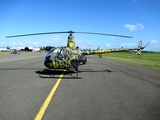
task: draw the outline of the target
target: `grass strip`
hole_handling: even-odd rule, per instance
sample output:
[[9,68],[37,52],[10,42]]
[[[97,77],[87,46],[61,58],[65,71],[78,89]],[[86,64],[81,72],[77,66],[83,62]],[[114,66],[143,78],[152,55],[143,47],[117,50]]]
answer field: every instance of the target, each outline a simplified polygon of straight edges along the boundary
[[103,54],[103,58],[107,58],[120,61],[131,63],[136,64],[142,66],[144,66],[160,70],[160,52],[143,52],[143,54],[142,55],[138,57],[136,54],[137,53],[125,52],[113,52],[111,53]]

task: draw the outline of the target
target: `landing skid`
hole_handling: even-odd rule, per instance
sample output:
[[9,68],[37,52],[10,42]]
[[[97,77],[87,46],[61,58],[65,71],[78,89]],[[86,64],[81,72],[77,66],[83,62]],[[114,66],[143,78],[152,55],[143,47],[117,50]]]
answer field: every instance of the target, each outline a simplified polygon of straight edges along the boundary
[[74,73],[70,73],[70,77],[71,76],[76,79],[80,78],[78,76],[78,70],[76,73],[76,76],[71,75]]
[[[36,72],[39,74],[42,74],[38,76],[42,78],[57,78],[58,80],[60,74],[61,75],[62,74],[72,76],[70,77],[63,76],[64,79],[81,79],[81,76],[80,78],[78,74],[79,72],[80,71],[73,72],[75,71],[69,71],[55,70],[46,69],[40,72]],[[47,75],[49,76],[46,76]]]

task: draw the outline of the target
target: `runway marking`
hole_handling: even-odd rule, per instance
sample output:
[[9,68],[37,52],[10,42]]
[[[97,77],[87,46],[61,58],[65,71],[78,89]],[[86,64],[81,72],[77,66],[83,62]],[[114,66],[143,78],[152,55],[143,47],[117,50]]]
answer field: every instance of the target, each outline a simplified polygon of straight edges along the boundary
[[[34,119],[35,120],[41,120],[50,102],[58,87],[61,81],[64,74],[64,73],[62,73],[56,83],[53,87],[48,96],[45,100],[41,107],[39,111]],[[65,70],[63,71],[65,72]]]

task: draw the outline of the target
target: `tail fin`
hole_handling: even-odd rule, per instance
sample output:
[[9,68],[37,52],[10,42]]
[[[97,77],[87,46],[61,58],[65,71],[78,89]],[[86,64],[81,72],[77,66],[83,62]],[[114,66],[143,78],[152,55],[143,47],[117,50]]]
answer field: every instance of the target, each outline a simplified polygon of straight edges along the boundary
[[138,45],[138,49],[141,49],[142,47],[142,42],[143,44],[142,40],[140,40]]
[[141,52],[143,49],[151,44],[151,42],[149,42],[144,46],[142,48],[142,40],[141,40],[138,45],[138,49],[136,54],[139,55],[141,55]]

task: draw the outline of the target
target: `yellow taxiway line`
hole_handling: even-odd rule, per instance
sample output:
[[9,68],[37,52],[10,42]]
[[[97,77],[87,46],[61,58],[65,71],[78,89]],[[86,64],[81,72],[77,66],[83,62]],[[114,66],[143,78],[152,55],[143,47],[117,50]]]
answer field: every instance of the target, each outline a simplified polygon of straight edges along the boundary
[[[62,73],[56,83],[53,87],[49,94],[42,105],[39,111],[34,119],[35,120],[41,120],[50,102],[58,87],[61,81],[64,74],[65,73]],[[65,70],[64,69],[64,71],[65,71]]]

